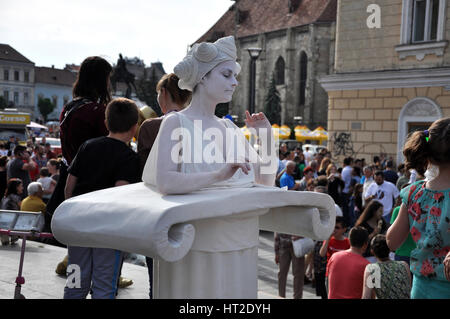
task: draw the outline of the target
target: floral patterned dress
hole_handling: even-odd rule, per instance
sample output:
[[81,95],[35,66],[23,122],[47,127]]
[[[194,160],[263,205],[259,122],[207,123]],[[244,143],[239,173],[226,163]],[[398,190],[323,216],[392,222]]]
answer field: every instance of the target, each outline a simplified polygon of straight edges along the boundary
[[410,271],[414,274],[413,291],[414,293],[416,282],[420,282],[420,295],[435,298],[450,298],[450,282],[445,278],[444,271],[443,261],[450,249],[450,189],[438,191],[427,189],[425,181],[419,181],[402,190],[401,195],[403,204],[407,207],[410,230],[413,239],[417,246],[411,253],[410,262]]

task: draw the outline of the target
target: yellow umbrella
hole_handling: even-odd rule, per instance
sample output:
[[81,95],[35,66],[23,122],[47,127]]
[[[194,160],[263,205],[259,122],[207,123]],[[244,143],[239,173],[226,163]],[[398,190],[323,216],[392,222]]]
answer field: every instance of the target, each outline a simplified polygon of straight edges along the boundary
[[299,125],[294,128],[294,129],[296,140],[302,142],[306,140],[311,139],[311,131],[305,126],[301,126]]
[[317,140],[321,143],[324,141],[328,140],[328,133],[323,127],[319,126],[313,132],[312,130],[311,136],[312,134],[312,139]]
[[289,139],[289,138],[291,134],[291,129],[286,125],[282,125],[279,130],[279,135],[280,139]]
[[279,139],[280,137],[280,126],[277,124],[273,124],[272,127],[272,129],[274,136],[275,139]]

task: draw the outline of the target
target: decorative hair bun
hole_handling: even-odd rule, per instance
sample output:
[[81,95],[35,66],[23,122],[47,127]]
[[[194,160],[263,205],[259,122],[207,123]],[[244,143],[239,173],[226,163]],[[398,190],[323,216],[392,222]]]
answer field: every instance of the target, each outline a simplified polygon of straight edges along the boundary
[[196,45],[193,49],[193,54],[195,58],[201,62],[209,62],[213,60],[218,54],[218,50],[216,46],[214,44],[205,42],[198,45]]
[[180,80],[179,79],[178,85],[180,89],[186,89],[192,92],[191,85],[195,80],[198,73],[198,64],[193,57],[188,55],[180,62],[176,65],[174,69],[174,73],[178,76]]
[[[174,72],[180,79],[178,83],[179,88],[191,91],[193,91],[194,88],[206,74],[219,64],[226,61],[236,61],[237,58],[235,42],[233,36],[229,36],[220,39],[213,43],[204,42],[199,44],[195,44],[184,59],[174,67]],[[236,68],[238,74],[240,70],[240,65],[236,62]]]

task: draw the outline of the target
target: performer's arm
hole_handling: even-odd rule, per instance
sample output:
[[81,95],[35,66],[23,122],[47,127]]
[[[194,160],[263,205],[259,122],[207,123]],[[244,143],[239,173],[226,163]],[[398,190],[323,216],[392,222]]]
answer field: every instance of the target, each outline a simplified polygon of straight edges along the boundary
[[254,129],[259,139],[259,157],[257,162],[252,161],[255,172],[255,179],[256,183],[269,186],[274,186],[278,165],[278,161],[275,146],[275,141],[270,123],[266,117],[262,112],[250,115],[250,113],[246,110],[246,123],[247,127]]
[[164,140],[160,140],[157,145],[158,149],[156,180],[156,186],[161,193],[166,194],[182,194],[192,192],[208,186],[215,183],[231,178],[238,169],[242,169],[247,175],[251,165],[245,163],[227,164],[220,171],[192,173],[187,174],[178,171],[179,152],[181,148],[180,140],[171,138],[172,134],[179,136],[180,131],[175,131],[180,129],[179,118],[175,115],[169,115],[163,120],[159,133]]

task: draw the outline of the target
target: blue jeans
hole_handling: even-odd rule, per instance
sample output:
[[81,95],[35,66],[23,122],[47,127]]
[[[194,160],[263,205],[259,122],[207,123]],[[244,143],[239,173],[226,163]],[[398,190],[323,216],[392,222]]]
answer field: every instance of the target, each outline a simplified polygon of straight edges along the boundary
[[64,299],[85,299],[91,290],[92,292],[92,299],[115,299],[117,292],[117,288],[123,256],[122,252],[117,250],[104,248],[95,248],[68,246],[68,266],[76,265],[80,271],[77,275],[76,270],[67,275],[74,274],[74,280],[79,279],[80,286],[71,288],[67,283],[64,289]]

